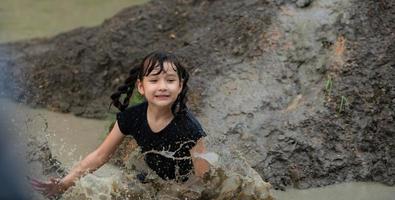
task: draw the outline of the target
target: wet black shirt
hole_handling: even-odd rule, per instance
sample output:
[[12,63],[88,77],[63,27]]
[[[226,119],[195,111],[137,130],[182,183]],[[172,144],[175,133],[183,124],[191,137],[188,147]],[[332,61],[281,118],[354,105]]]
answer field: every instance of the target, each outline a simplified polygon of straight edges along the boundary
[[176,178],[181,180],[185,180],[191,172],[193,167],[189,150],[195,145],[197,140],[206,135],[200,124],[192,114],[188,111],[184,114],[176,115],[170,123],[158,133],[154,133],[150,128],[148,124],[146,115],[148,104],[149,103],[145,102],[126,109],[126,110],[117,114],[117,120],[119,128],[123,134],[132,136],[140,147],[144,155],[144,159],[148,166],[162,178],[166,180]]

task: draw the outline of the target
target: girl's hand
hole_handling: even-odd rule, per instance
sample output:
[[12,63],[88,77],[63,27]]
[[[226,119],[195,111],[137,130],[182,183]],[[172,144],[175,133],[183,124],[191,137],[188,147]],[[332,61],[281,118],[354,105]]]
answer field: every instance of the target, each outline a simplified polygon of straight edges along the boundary
[[49,198],[55,197],[61,194],[65,191],[65,188],[62,183],[60,179],[56,178],[50,178],[49,181],[44,182],[33,178],[30,181],[30,182],[34,189],[40,192],[45,196]]

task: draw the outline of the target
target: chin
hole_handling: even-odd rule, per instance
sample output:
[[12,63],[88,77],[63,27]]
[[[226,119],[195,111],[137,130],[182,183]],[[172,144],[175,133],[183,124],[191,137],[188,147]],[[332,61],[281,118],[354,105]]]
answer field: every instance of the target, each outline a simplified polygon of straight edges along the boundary
[[156,101],[151,103],[155,105],[155,106],[162,107],[171,107],[174,102],[175,101]]

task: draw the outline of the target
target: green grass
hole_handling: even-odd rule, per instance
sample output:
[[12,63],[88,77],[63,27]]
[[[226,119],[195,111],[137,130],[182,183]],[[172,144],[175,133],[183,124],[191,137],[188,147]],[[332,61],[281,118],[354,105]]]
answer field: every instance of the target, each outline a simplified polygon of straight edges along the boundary
[[340,104],[338,109],[338,113],[340,113],[344,111],[346,107],[349,103],[348,104],[348,100],[345,96],[341,96],[341,99]]
[[[336,98],[334,99],[338,99],[338,96],[334,93],[336,93],[335,91],[332,95],[333,84],[333,80],[331,76],[329,74],[326,81],[325,80],[325,85],[324,90],[326,93],[327,97],[331,97],[328,99]],[[336,107],[335,109],[337,114],[339,114],[345,111],[346,108],[349,104],[348,100],[346,96],[342,95],[341,97],[340,95],[340,103],[336,103]],[[338,102],[337,100],[336,102]]]
[[329,75],[325,85],[325,90],[329,95],[331,91],[333,86],[333,82],[331,77]]

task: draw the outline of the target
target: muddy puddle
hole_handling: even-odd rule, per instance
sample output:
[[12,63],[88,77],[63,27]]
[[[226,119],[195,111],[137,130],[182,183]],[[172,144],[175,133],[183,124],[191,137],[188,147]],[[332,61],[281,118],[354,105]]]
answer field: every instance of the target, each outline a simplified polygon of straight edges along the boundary
[[371,199],[380,200],[391,200],[395,198],[395,187],[388,186],[378,183],[373,183],[351,182],[349,183],[342,183],[323,187],[317,188],[312,188],[303,190],[293,189],[289,189],[285,192],[281,191],[274,191],[274,196],[278,199],[291,200],[311,200],[315,199],[326,200],[349,200],[353,199],[358,200],[373,200]]
[[105,136],[109,122],[102,120],[83,119],[75,117],[71,114],[66,114],[53,112],[43,109],[33,109],[21,104],[17,104],[5,99],[0,99],[0,103],[3,111],[7,112],[15,126],[22,131],[34,136],[41,136],[48,140],[53,155],[67,167],[69,167],[95,149],[101,142]]

